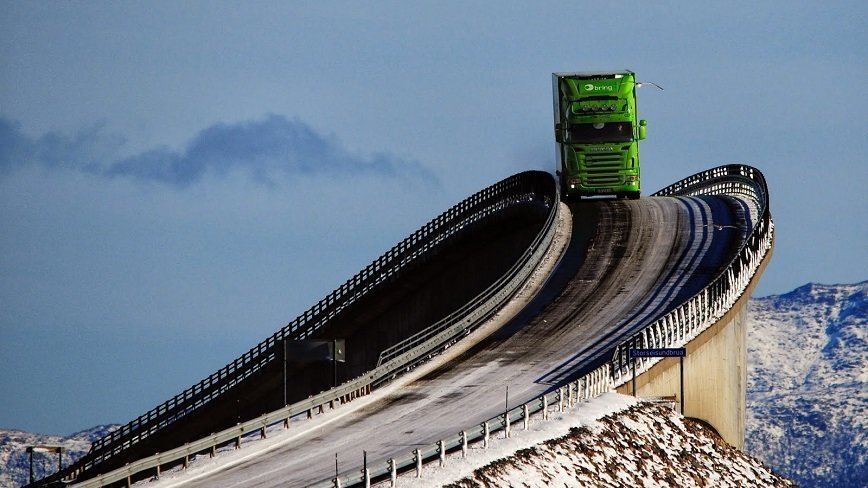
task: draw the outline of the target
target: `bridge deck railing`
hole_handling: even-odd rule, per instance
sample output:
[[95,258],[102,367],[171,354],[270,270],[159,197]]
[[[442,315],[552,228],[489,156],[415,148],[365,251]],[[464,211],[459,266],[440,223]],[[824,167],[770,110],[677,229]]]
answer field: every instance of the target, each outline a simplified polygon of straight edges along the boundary
[[[753,226],[749,231],[743,246],[727,267],[723,270],[702,290],[619,345],[613,355],[612,366],[613,381],[616,386],[626,383],[631,377],[629,350],[640,348],[657,348],[683,346],[722,317],[746,291],[749,284],[773,243],[774,227],[769,209],[767,183],[761,172],[750,166],[732,163],[695,174],[657,192],[657,196],[730,195],[747,201]],[[661,358],[639,358],[636,365],[637,373],[644,371],[659,362]]]
[[[476,193],[442,213],[396,245],[297,318],[226,366],[177,395],[95,442],[88,453],[63,471],[36,483],[76,479],[83,473],[91,473],[102,463],[121,455],[124,451],[154,435],[182,418],[192,415],[273,361],[280,360],[275,352],[282,341],[304,339],[321,329],[348,307],[385,284],[399,278],[402,271],[412,264],[428,258],[438,250],[438,246],[475,223],[513,206],[536,200],[549,208],[549,223],[557,207],[557,189],[550,174],[538,171],[528,171],[507,178]],[[407,354],[409,348],[401,348],[389,357],[400,357]],[[503,284],[501,279],[497,287],[500,293]]]

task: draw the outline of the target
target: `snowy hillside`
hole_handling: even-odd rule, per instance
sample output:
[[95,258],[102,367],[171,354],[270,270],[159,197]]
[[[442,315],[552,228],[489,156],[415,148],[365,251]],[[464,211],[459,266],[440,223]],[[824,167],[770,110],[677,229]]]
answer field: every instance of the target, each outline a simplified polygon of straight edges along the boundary
[[868,282],[850,285],[830,285],[808,284],[786,294],[751,300],[749,326],[747,431],[746,450],[765,461],[780,473],[792,478],[805,487],[821,487],[868,486],[868,385],[868,302]]
[[684,487],[712,486],[717,487],[779,487],[794,486],[791,482],[775,474],[759,461],[732,447],[702,423],[686,419],[667,406],[651,403],[639,403],[625,410],[580,427],[573,427],[567,435],[543,442],[477,469],[471,474],[447,486],[458,487],[520,486],[546,488],[552,486],[581,487],[601,486]]
[[[92,442],[110,432],[118,426],[98,426],[93,428],[73,434],[67,437],[36,434],[15,430],[0,429],[0,487],[19,487],[28,482],[29,472],[29,455],[26,451],[27,446],[43,445],[62,446],[68,450],[63,455],[63,467],[67,466],[89,450]],[[37,453],[34,457],[34,473],[35,479],[40,479],[57,471],[58,459],[56,455]]]

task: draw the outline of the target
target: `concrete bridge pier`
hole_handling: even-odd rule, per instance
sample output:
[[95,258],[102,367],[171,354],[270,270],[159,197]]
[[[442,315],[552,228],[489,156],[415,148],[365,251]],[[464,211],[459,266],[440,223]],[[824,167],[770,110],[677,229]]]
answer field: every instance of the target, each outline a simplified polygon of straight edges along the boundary
[[[683,415],[708,422],[729,444],[740,449],[744,449],[747,376],[747,308],[749,299],[772,254],[770,249],[744,293],[727,313],[686,345],[687,354],[684,360],[684,410]],[[636,394],[640,397],[662,397],[675,398],[676,406],[681,403],[680,367],[678,358],[665,358],[636,377]],[[629,381],[616,389],[620,393],[631,396],[634,385]]]

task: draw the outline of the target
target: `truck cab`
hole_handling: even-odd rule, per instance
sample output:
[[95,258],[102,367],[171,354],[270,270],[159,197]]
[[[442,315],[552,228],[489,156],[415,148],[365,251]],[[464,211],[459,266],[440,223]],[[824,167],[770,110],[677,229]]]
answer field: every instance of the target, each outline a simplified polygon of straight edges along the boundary
[[636,106],[636,87],[635,74],[630,70],[612,72],[553,73],[554,128],[556,145],[557,167],[562,196],[565,200],[597,195],[610,195],[635,199],[640,197],[640,173],[638,141],[644,139],[646,134],[646,120],[638,120]]

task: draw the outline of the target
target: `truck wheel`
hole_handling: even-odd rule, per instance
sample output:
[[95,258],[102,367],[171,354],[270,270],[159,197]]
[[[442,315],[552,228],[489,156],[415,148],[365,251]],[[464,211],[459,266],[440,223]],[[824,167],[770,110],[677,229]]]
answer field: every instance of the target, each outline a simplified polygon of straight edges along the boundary
[[638,191],[634,192],[629,192],[627,195],[630,200],[636,200],[640,198],[640,192]]

